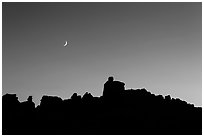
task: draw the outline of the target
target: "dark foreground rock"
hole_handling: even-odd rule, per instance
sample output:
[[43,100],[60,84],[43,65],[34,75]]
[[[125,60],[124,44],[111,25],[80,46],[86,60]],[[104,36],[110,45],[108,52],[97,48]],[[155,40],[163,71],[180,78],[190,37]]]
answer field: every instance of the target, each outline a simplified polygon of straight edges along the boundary
[[43,96],[40,105],[35,108],[35,105],[32,100],[31,95],[26,102],[19,102],[17,96],[14,94],[5,94],[2,99],[2,134],[33,135],[89,135],[133,135],[131,134],[140,135],[198,135],[202,134],[202,107],[193,107],[195,106],[177,98],[175,99],[168,96],[157,95],[152,94],[145,89],[129,90],[125,90],[123,82],[116,81],[115,82],[111,76],[104,86],[103,96],[99,97],[93,97],[90,93],[86,92],[82,97],[74,93],[70,99],[61,100],[61,98],[54,96]]

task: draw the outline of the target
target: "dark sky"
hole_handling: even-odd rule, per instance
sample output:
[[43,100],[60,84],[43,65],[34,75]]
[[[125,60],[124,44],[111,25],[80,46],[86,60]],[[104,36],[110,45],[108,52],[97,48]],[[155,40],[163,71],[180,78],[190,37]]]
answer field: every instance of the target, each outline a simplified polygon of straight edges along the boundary
[[[35,102],[38,104],[40,99],[44,94],[49,95],[56,95],[62,98],[68,98],[75,92],[82,95],[87,91],[94,96],[101,96],[104,84],[109,76],[114,76],[115,79],[125,82],[126,89],[131,88],[145,88],[155,94],[160,94],[165,95],[169,94],[173,97],[182,99],[197,106],[201,106],[202,80],[202,50],[202,4],[201,3],[2,3],[2,10],[3,35],[2,44],[2,74],[3,94],[8,93],[16,93],[21,101],[26,100],[29,95],[33,96]],[[66,40],[70,42],[67,47],[62,47]]]

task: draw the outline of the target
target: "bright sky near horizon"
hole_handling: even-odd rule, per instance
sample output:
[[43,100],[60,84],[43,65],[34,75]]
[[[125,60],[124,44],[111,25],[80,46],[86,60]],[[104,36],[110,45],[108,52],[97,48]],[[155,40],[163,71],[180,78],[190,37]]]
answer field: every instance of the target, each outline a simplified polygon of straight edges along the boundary
[[[144,87],[152,93],[156,94],[167,95],[184,100],[197,106],[201,106],[202,102],[202,44],[202,2],[192,3],[143,3],[139,3],[2,3],[2,80],[3,94],[8,93],[16,93],[20,101],[26,100],[29,95],[33,96],[34,101],[38,104],[43,95],[55,95],[63,98],[68,98],[75,92],[82,95],[87,91],[94,96],[102,96],[103,86],[109,76],[114,76],[115,80],[124,81],[126,89],[130,88],[135,89]],[[63,47],[66,39],[71,46]]]

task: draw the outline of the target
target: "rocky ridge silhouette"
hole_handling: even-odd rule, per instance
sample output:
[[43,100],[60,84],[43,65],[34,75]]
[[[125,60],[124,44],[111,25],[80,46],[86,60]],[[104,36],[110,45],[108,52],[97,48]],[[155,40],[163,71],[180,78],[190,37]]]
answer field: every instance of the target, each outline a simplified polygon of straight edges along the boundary
[[125,83],[118,81],[114,81],[113,77],[109,77],[107,82],[104,85],[103,95],[99,97],[93,97],[90,93],[86,92],[82,97],[76,93],[73,94],[70,99],[62,99],[56,96],[43,96],[40,104],[36,108],[31,96],[28,97],[27,101],[23,102],[19,102],[16,94],[5,94],[2,98],[2,134],[35,135],[78,135],[118,135],[122,134],[153,135],[197,135],[202,134],[202,107],[196,107],[192,104],[190,104],[177,98],[173,98],[169,95],[164,97],[161,95],[155,95],[144,89],[135,89],[137,90],[130,89],[124,90]]

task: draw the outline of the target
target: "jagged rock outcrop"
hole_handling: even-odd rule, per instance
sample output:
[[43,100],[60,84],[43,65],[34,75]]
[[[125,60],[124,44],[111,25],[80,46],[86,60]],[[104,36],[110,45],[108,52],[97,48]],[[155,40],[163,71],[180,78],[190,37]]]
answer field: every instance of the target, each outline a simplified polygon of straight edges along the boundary
[[184,134],[182,135],[191,134],[202,134],[202,107],[193,107],[195,106],[177,98],[175,99],[168,95],[164,97],[161,95],[155,95],[145,89],[135,89],[137,90],[129,89],[125,90],[125,83],[118,81],[114,81],[113,77],[109,77],[108,81],[104,85],[103,96],[99,97],[93,97],[90,93],[86,92],[82,97],[76,93],[73,94],[70,99],[61,100],[61,98],[54,96],[43,96],[40,105],[35,108],[31,95],[26,102],[19,102],[17,96],[14,94],[7,94],[3,96],[2,101],[2,128],[3,134],[79,134],[141,134],[145,135],[152,134]]

